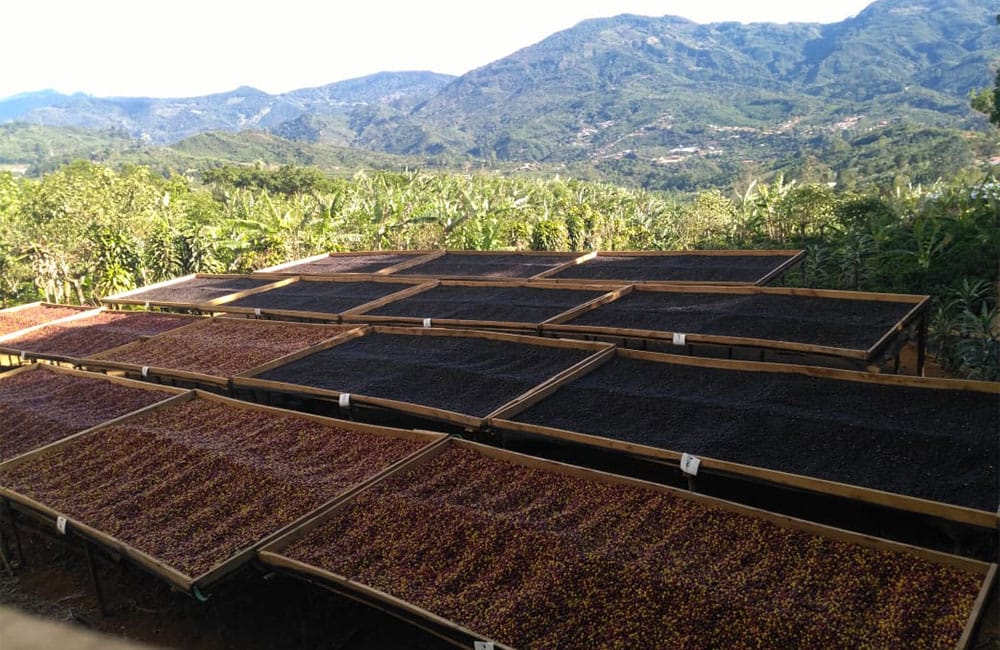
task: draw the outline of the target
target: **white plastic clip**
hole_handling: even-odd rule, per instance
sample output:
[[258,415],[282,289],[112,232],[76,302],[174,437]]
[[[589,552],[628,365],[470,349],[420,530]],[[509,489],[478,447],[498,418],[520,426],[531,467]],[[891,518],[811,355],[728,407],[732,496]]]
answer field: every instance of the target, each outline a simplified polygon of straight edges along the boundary
[[494,642],[490,641],[474,641],[474,650],[494,650]]
[[149,368],[149,366],[142,366],[141,371],[141,376],[144,378],[148,376]]
[[63,516],[59,515],[56,519],[56,526],[57,530],[60,534],[65,535],[66,531],[67,519]]
[[339,406],[342,408],[350,408],[350,393],[340,393],[338,400]]
[[672,341],[673,345],[682,346],[680,345],[685,345],[686,341],[686,335],[683,333],[674,332],[673,334]]
[[26,353],[23,349],[21,352],[20,350],[20,355],[19,357],[21,362],[27,361],[26,360]]
[[697,457],[683,452],[680,461],[680,467],[683,473],[693,476],[697,475],[700,464],[700,459]]
[[150,301],[148,300],[147,299],[144,303],[144,309],[149,310],[150,306]]
[[423,327],[426,328],[430,328],[432,325],[432,319],[430,318],[424,318],[423,321]]
[[259,307],[255,307],[253,312],[255,317],[258,317],[258,319],[261,315],[261,310]]

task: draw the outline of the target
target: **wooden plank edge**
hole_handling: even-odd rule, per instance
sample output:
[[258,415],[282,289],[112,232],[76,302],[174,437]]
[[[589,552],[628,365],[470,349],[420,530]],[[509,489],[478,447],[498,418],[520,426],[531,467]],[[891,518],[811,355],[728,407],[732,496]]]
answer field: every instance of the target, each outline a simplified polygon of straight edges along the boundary
[[[68,308],[78,310],[78,313],[48,321],[10,332],[0,336],[0,343],[14,340],[22,336],[33,333],[49,326],[57,326],[83,319],[91,318],[96,316],[104,311],[104,307],[94,307],[70,305],[55,305],[62,308]],[[49,306],[49,303],[38,303],[42,305]]]
[[[202,326],[211,319],[201,316],[178,314],[169,314],[173,317],[191,319],[190,323],[173,328],[151,335],[139,335],[133,340],[114,347],[80,356],[51,353],[43,351],[22,349],[0,345],[0,353],[16,356],[23,354],[25,358],[30,357],[40,359],[65,362],[77,366],[82,365],[85,360],[92,360],[97,358],[101,355],[127,350],[134,346],[140,345],[145,341],[159,337],[172,336],[175,331],[187,328],[196,328]],[[128,312],[138,314],[149,313],[151,312]],[[54,325],[56,323],[48,323],[43,326]],[[105,313],[105,309],[101,308],[100,313]]]
[[[26,461],[49,452],[78,438],[84,437],[104,428],[119,425],[143,416],[149,412],[165,408],[175,403],[183,402],[193,398],[192,391],[185,389],[165,386],[161,387],[129,379],[108,377],[109,380],[115,380],[132,384],[136,384],[135,388],[152,391],[161,390],[172,394],[149,405],[79,431],[52,442],[7,459],[0,462],[0,472],[12,469]],[[92,375],[94,373],[83,373]],[[101,377],[97,375],[93,378]]]
[[938,564],[955,567],[985,576],[991,564],[985,562],[839,528],[773,512],[680,488],[546,459],[455,438],[449,438],[449,444],[473,449],[486,456],[504,460],[561,474],[608,483],[629,485],[670,494],[683,499],[717,507],[732,512],[742,513],[764,519],[785,528],[792,528],[843,541],[854,542],[870,547],[904,552]]
[[547,332],[557,336],[598,336],[641,339],[640,340],[673,342],[675,334],[683,334],[685,343],[676,344],[682,348],[690,344],[706,344],[727,347],[737,347],[776,351],[783,351],[860,360],[863,361],[869,358],[867,350],[842,348],[774,339],[759,339],[733,336],[702,334],[695,332],[676,332],[664,330],[651,330],[589,325],[574,325],[567,323],[548,325],[542,323],[542,333]]
[[868,358],[872,359],[894,340],[898,334],[904,331],[911,323],[924,316],[929,305],[930,297],[924,295],[922,300],[914,306],[884,335],[867,350]]
[[257,411],[304,420],[327,426],[384,437],[400,438],[414,441],[435,440],[446,435],[440,432],[425,430],[416,430],[373,424],[341,419],[242,400],[210,392],[195,389],[187,392],[193,392],[196,398],[221,403],[233,408]]
[[47,303],[43,301],[32,301],[34,302],[25,303],[0,309],[0,315],[7,314],[49,304],[56,304],[54,303]]
[[436,251],[424,251],[422,255],[419,251],[415,252],[414,258],[377,270],[376,274],[385,276],[392,275],[398,272],[430,261],[444,255],[446,251],[442,250]]
[[[307,417],[298,412],[242,402],[232,399],[219,397],[218,399],[235,407],[272,412],[318,422],[327,425],[359,432],[365,432],[391,438],[409,440],[420,440],[426,442],[425,446],[382,468],[370,476],[355,484],[348,486],[341,492],[331,497],[319,505],[268,534],[259,540],[239,550],[226,560],[217,564],[192,580],[194,585],[207,588],[255,558],[259,549],[280,538],[318,516],[341,501],[349,499],[411,459],[418,456],[430,446],[440,443],[447,438],[447,434],[432,432],[420,432],[373,425],[364,425],[358,426],[353,422],[317,416]],[[213,401],[217,396],[206,393],[199,396]]]
[[517,332],[529,335],[537,335],[539,324],[532,322],[502,321],[489,321],[443,318],[426,318],[407,316],[390,316],[359,314],[352,316],[345,316],[345,322],[353,322],[392,327],[425,328],[424,321],[430,321],[432,328],[475,330],[484,331],[495,330]]
[[[774,484],[806,490],[819,494],[844,498],[969,525],[995,530],[1000,529],[1000,516],[993,512],[891,492],[868,487],[720,459],[697,453],[702,468],[737,476],[758,479]],[[530,434],[587,446],[593,448],[614,450],[651,460],[679,462],[682,452],[666,448],[640,444],[603,436],[514,421],[509,418],[516,415],[516,411],[510,415],[488,419],[489,426],[501,431],[505,430]]]
[[184,370],[175,368],[152,366],[108,360],[96,360],[92,358],[79,359],[79,366],[89,369],[110,370],[118,370],[138,374],[145,378],[174,379],[194,382],[204,385],[222,387],[228,387],[231,381],[229,375],[214,375],[203,372]]
[[[206,373],[124,362],[109,358],[139,347],[152,340],[156,343],[161,338],[183,336],[191,331],[218,324],[224,328],[228,319],[211,317],[200,319],[190,324],[169,330],[144,339],[135,341],[80,359],[79,365],[94,368],[123,370],[133,372],[141,372],[144,367],[155,376],[172,377],[204,382],[213,385],[228,385],[231,376],[211,375]],[[270,321],[262,320],[255,325],[262,328],[273,327],[286,327],[290,325],[307,328],[332,328],[331,337],[313,347],[294,352],[266,364],[276,363],[294,355],[304,353],[328,342],[337,340],[340,336],[352,333],[356,328],[318,323],[289,323],[282,321]],[[266,366],[258,366],[234,375],[241,375]],[[342,329],[342,334],[333,332]]]
[[257,270],[251,274],[281,273],[294,266],[316,262],[331,256],[328,252],[319,254],[300,259],[292,260]]
[[355,393],[348,390],[341,390],[263,379],[252,376],[238,376],[233,378],[233,389],[264,391],[272,394],[317,399],[338,403],[342,395],[348,395],[351,405],[361,405],[389,410],[396,413],[478,429],[482,427],[485,418],[415,403]]
[[439,285],[441,281],[433,280],[434,281],[421,282],[410,287],[361,304],[341,312],[341,317],[359,315],[372,310],[377,309],[386,305],[427,291]]
[[[48,453],[85,435],[90,435],[104,428],[119,425],[144,416],[150,412],[166,408],[176,403],[181,403],[195,398],[194,391],[169,387],[177,393],[144,407],[124,414],[75,433],[66,437],[7,460],[0,464],[0,471],[6,471],[14,468],[26,461],[43,454]],[[159,388],[147,382],[145,386],[152,390]]]
[[[345,391],[336,392],[336,398],[339,402],[340,395],[349,394],[351,405],[367,405],[389,410],[399,413],[461,426],[474,429],[482,428],[484,418],[480,416],[453,411],[442,408],[429,406],[412,402],[379,397]],[[334,395],[324,396],[331,399]]]
[[[229,302],[282,287],[295,282],[299,279],[296,275],[274,281],[270,283],[246,289],[217,297],[201,303],[194,303],[196,309],[210,308],[217,304]],[[239,276],[250,280],[257,280],[253,275]]]
[[341,322],[340,314],[335,312],[323,312],[301,311],[285,309],[244,307],[223,305],[213,307],[213,315],[224,314],[233,314],[259,318],[263,320],[275,320],[298,324],[314,324],[335,325]]
[[[313,565],[308,564],[271,551],[265,551],[258,555],[261,562],[268,566],[294,575],[311,577],[310,582],[317,582],[328,589],[370,607],[374,607],[393,617],[416,626],[458,648],[469,648],[468,643],[426,626],[434,625],[455,635],[488,642],[497,650],[514,650],[513,648],[487,636],[473,632],[457,623],[390,594]],[[427,621],[422,626],[421,621]]]
[[603,342],[545,338],[537,336],[504,332],[494,332],[471,329],[465,329],[397,327],[376,325],[371,327],[371,334],[396,334],[414,336],[430,336],[468,338],[474,338],[545,347],[600,350],[610,345]]
[[358,326],[345,328],[343,332],[311,346],[290,353],[266,363],[249,369],[243,372],[233,375],[232,380],[251,378],[263,373],[335,346],[366,334],[368,329],[367,325],[356,325]]
[[144,390],[161,390],[173,393],[184,393],[188,390],[165,385],[154,386],[146,382],[78,369],[48,364],[31,364],[0,374],[0,382],[7,378],[26,372],[34,371],[51,373],[105,381],[111,383]]
[[[600,284],[593,284],[586,281],[576,282],[563,282],[540,280],[536,280],[532,278],[492,278],[477,277],[473,279],[444,278],[440,280],[440,286],[451,286],[480,288],[485,287],[508,288],[522,288],[552,290],[558,291],[575,290],[608,291],[608,286]],[[622,286],[628,283],[618,283]]]
[[578,317],[583,314],[598,308],[603,305],[613,302],[635,291],[635,285],[631,284],[608,291],[604,294],[582,304],[564,311],[542,322],[541,326],[564,323]]
[[969,616],[961,636],[955,646],[957,650],[970,650],[974,641],[974,635],[985,612],[985,607],[989,599],[990,593],[996,588],[998,567],[994,562],[990,567],[983,582],[982,586],[974,602]]
[[598,351],[577,363],[551,377],[519,396],[502,405],[484,417],[484,421],[488,423],[493,419],[503,417],[522,412],[542,399],[550,395],[564,385],[579,377],[589,373],[613,358],[615,347],[609,344],[606,349]]
[[753,284],[757,285],[765,285],[784,274],[796,266],[804,261],[806,254],[806,250],[799,250],[797,253],[781,264],[770,272],[766,274]]
[[591,251],[580,255],[560,265],[554,267],[530,277],[529,280],[544,280],[565,270],[589,260],[597,256],[597,251]]
[[774,373],[789,373],[820,378],[895,386],[968,391],[1000,395],[1000,382],[995,382],[882,374],[798,364],[778,363],[767,363],[674,355],[666,353],[632,350],[618,348],[616,354],[625,358],[692,366],[698,366],[726,370]]
[[[182,276],[165,280],[129,290],[109,295],[101,299],[102,303],[112,302],[113,303],[120,300],[130,299],[134,296],[143,292],[167,287],[194,279],[199,275],[193,273]],[[140,304],[144,301],[139,301]]]
[[205,308],[206,312],[211,310],[207,308],[216,308],[242,298],[260,293],[265,293],[275,289],[294,284],[300,281],[301,277],[297,276],[272,275],[263,273],[257,274],[256,273],[245,276],[249,279],[275,279],[272,283],[234,293],[228,294],[204,303],[195,303],[197,308]]
[[186,593],[192,593],[193,579],[189,576],[155,558],[147,553],[103,532],[28,497],[0,485],[0,495],[53,521],[52,529],[56,530],[55,523],[60,516],[66,520],[67,531],[90,540],[106,548],[112,553],[125,557],[162,580]]
[[698,293],[748,295],[777,295],[836,300],[856,300],[878,302],[908,303],[916,305],[923,301],[927,296],[915,294],[819,289],[799,287],[780,287],[743,284],[681,284],[653,282],[636,282],[636,291],[655,293]]
[[[861,545],[866,547],[901,552],[941,565],[949,566],[984,576],[991,565],[985,562],[825,525],[690,491],[684,489],[541,458],[460,439],[449,437],[434,449],[436,453],[420,457],[408,466],[386,475],[383,479],[396,475],[421,464],[452,446],[473,450],[483,456],[549,472],[598,482],[632,486],[667,494],[689,501],[765,520],[784,528],[801,530],[824,537]],[[323,520],[350,504],[345,502],[327,512]],[[313,520],[312,528],[323,522]],[[377,482],[366,488],[371,489]]]
[[330,516],[337,511],[345,507],[356,496],[367,491],[387,478],[402,473],[435,457],[445,450],[451,437],[445,436],[440,439],[406,457],[379,475],[377,480],[372,480],[356,490],[349,496],[344,496],[312,514],[309,518],[303,521],[297,526],[287,531],[282,535],[274,538],[260,548],[258,552],[269,552],[278,553],[323,523]]

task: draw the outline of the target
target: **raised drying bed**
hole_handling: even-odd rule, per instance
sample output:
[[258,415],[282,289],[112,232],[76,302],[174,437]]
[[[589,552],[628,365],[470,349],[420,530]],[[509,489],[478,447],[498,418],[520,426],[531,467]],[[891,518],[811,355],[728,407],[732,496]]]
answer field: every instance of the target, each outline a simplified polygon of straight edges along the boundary
[[228,386],[231,377],[343,334],[352,328],[340,326],[226,318],[203,318],[189,325],[97,354],[82,360],[80,364],[90,369],[126,371],[134,375],[162,380],[180,380],[198,386]]
[[396,276],[410,276],[434,279],[528,279],[575,263],[594,254],[577,253],[521,252],[446,251],[430,256],[417,264],[392,272]]
[[54,531],[79,535],[133,561],[178,588],[188,591],[203,590],[251,560],[257,546],[292,526],[318,508],[352,492],[392,466],[441,439],[443,435],[379,428],[297,414],[191,391],[159,405],[0,465],[0,495],[50,523]]
[[0,310],[0,342],[10,337],[24,333],[25,330],[64,319],[73,317],[95,309],[94,307],[63,305],[40,302],[36,302],[16,306]]
[[0,461],[4,461],[163,400],[182,391],[177,388],[153,387],[145,383],[44,365],[34,364],[0,376]]
[[602,343],[543,339],[512,334],[430,328],[365,327],[337,339],[277,361],[234,378],[234,390],[244,389],[277,396],[290,395],[324,399],[346,406],[363,405],[470,427],[478,427],[487,416],[550,380],[573,374],[602,354],[609,354],[613,347]]
[[101,301],[105,304],[116,305],[132,305],[178,309],[198,309],[202,306],[211,306],[228,298],[233,299],[292,281],[290,279],[260,278],[244,275],[226,275],[194,274],[169,280],[106,297]]
[[707,250],[701,251],[634,252],[601,252],[581,263],[557,269],[539,276],[554,280],[627,282],[632,283],[642,282],[674,284],[737,284],[764,285],[775,281],[804,259],[805,252],[800,250]]
[[558,321],[560,315],[608,295],[607,288],[596,288],[581,284],[575,286],[511,281],[487,282],[444,280],[429,282],[419,290],[398,295],[379,305],[361,307],[344,313],[344,320],[356,322],[417,325],[426,324],[428,318],[433,326],[516,329],[536,331],[543,322]]
[[540,460],[452,438],[261,549],[262,562],[415,621],[467,648],[476,640],[490,639],[504,648],[742,648],[967,647],[996,573],[996,566],[820,526],[659,485]]
[[434,252],[424,251],[365,251],[356,252],[326,253],[291,261],[259,270],[255,273],[263,273],[289,275],[327,275],[348,273],[381,275],[418,262]]
[[899,347],[909,339],[917,339],[922,372],[924,343],[923,328],[928,296],[782,288],[744,287],[655,287],[635,285],[610,293],[607,300],[598,301],[545,323],[543,332],[564,336],[596,336],[670,343],[679,346],[737,347],[761,350],[775,350],[845,359],[861,364],[869,364],[897,354]]
[[76,364],[82,358],[180,327],[190,324],[199,317],[177,314],[131,311],[116,311],[94,310],[51,324],[39,326],[0,341],[0,354],[21,359],[42,359]]
[[361,307],[374,306],[414,288],[420,284],[420,280],[387,278],[379,276],[369,276],[362,279],[338,277],[303,276],[295,278],[291,283],[232,300],[224,300],[211,307],[213,311],[251,316],[290,320],[308,320],[330,322],[338,322],[343,312]]
[[677,463],[684,452],[701,458],[699,474],[716,472],[852,499],[982,527],[997,528],[1000,412],[997,408],[1000,384],[884,375],[800,366],[700,359],[618,349],[613,357],[559,386],[550,386],[495,417],[491,424],[497,431],[528,434]]

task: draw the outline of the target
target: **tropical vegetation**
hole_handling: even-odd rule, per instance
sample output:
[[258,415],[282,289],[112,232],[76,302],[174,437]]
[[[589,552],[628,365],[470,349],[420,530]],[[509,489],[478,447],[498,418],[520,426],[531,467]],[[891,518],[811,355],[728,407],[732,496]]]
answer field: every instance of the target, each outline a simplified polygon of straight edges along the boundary
[[79,160],[36,180],[0,172],[0,301],[4,306],[37,299],[59,302],[94,303],[108,294],[193,272],[244,272],[323,251],[445,248],[484,250],[584,250],[744,248],[805,248],[809,254],[796,281],[804,286],[930,294],[934,297],[933,342],[943,362],[971,377],[999,378],[997,270],[1000,265],[1000,182],[991,175],[971,175],[928,185],[898,185],[861,191],[837,191],[826,184],[776,175],[767,180],[744,176],[728,191],[712,189],[686,194],[655,192],[567,178],[534,178],[486,173],[359,171],[347,179],[304,167],[223,166],[197,176],[160,175],[141,165],[117,169]]

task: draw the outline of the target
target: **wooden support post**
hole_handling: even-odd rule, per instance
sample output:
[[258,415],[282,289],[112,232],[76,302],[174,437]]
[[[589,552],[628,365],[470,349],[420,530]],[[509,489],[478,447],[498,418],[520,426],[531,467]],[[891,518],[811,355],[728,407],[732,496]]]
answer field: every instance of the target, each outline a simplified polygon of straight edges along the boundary
[[209,603],[209,607],[212,609],[216,627],[217,638],[220,648],[226,648],[223,619],[221,608],[221,599],[215,598]]
[[922,315],[918,324],[916,341],[917,351],[916,374],[921,377],[925,376],[926,347],[927,339],[927,329],[928,325],[926,313]]
[[16,524],[15,514],[8,499],[2,499],[2,511],[10,523],[11,534],[14,540],[15,549],[19,566],[23,566],[25,564],[22,547]]
[[11,574],[13,574],[13,568],[10,561],[10,550],[7,537],[1,534],[0,535],[0,562],[7,571]]
[[[10,558],[11,557],[10,550],[7,538],[0,533],[0,564],[2,564],[3,569],[7,571],[9,575],[13,575],[13,567]],[[11,526],[13,526],[13,522],[11,520]]]
[[102,617],[106,617],[108,613],[100,586],[96,563],[90,544],[83,538],[83,544],[91,580],[99,612]]
[[[9,553],[8,549],[0,547],[0,565],[2,565],[2,569],[8,573],[8,575],[13,576],[14,572],[13,567],[9,559]],[[3,546],[6,547],[5,543]]]
[[308,623],[311,600],[308,596],[308,591],[303,589],[295,589],[292,599],[298,603],[294,608],[300,647],[317,647],[319,644],[316,640],[312,639],[310,633],[310,627]]

